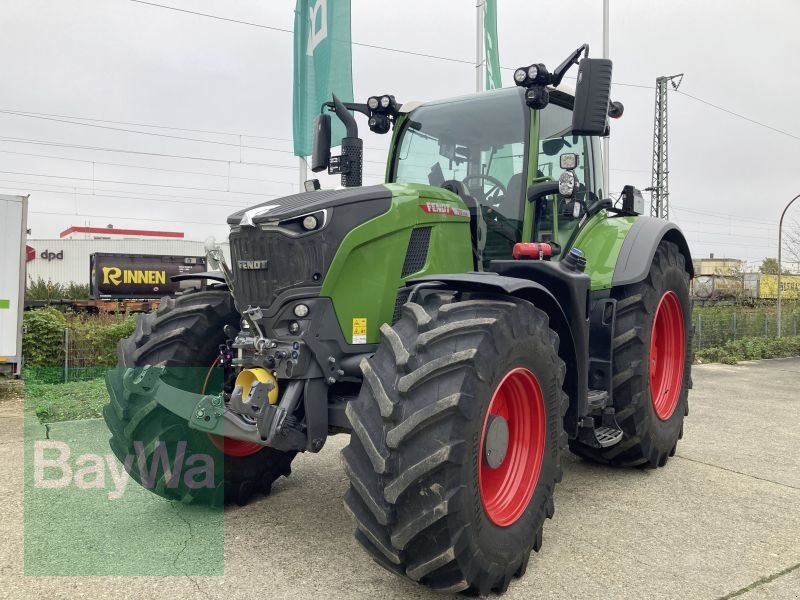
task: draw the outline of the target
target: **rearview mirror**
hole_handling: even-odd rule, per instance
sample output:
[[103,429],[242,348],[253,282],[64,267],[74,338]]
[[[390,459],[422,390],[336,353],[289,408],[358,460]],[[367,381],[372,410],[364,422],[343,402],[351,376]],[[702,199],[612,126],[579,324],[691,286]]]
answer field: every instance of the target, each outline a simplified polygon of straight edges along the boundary
[[327,170],[330,162],[331,134],[331,119],[329,114],[320,114],[315,121],[312,155],[311,168],[312,172],[318,172]]
[[580,61],[577,79],[575,99],[573,111],[572,135],[599,136],[605,135],[607,127],[607,118],[610,97],[612,66],[612,61],[608,59],[595,59],[585,58]]

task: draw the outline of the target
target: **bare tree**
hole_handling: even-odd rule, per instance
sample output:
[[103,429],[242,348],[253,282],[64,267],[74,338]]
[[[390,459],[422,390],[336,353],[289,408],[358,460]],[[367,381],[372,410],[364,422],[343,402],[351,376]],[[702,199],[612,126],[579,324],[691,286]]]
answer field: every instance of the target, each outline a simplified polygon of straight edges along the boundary
[[800,264],[800,222],[794,220],[789,226],[784,228],[784,236],[783,243],[789,262],[793,262],[795,267],[792,271],[797,271]]

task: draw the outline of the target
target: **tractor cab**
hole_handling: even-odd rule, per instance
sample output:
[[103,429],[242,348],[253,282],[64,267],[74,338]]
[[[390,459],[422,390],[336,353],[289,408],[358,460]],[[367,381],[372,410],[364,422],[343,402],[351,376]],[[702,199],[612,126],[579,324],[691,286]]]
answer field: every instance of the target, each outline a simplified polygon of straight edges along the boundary
[[[549,244],[552,259],[558,260],[568,252],[587,213],[609,204],[601,201],[607,193],[602,177],[599,137],[608,133],[607,116],[621,116],[622,104],[610,102],[611,62],[605,59],[581,59],[576,92],[559,85],[567,71],[589,48],[584,45],[575,51],[551,73],[540,63],[518,69],[513,77],[517,86],[421,104],[415,102],[399,105],[392,95],[370,97],[366,104],[341,103],[336,97],[324,104],[317,123],[312,170],[342,174],[343,187],[360,186],[362,145],[351,110],[367,114],[371,131],[386,134],[394,125],[394,137],[387,167],[387,183],[427,185],[446,189],[460,198],[469,210],[475,271],[489,270],[492,261],[512,258],[516,244],[533,242]],[[330,117],[325,110],[333,111],[348,129],[342,141],[342,156],[330,157]]]
[[[388,181],[399,183],[423,183],[446,188],[460,196],[470,209],[477,270],[489,269],[491,260],[511,258],[514,245],[521,242],[539,241],[549,243],[558,249],[553,258],[558,259],[575,232],[587,206],[603,197],[602,173],[599,146],[595,137],[572,134],[573,94],[567,91],[550,90],[550,102],[543,110],[533,110],[527,105],[524,88],[516,87],[413,106],[407,113],[401,108],[397,138],[388,168]],[[532,184],[557,180],[563,171],[560,167],[561,155],[574,154],[576,186],[570,198],[557,194],[544,197],[537,216],[534,206],[528,211],[527,190]],[[533,239],[533,221],[539,219],[539,239]]]

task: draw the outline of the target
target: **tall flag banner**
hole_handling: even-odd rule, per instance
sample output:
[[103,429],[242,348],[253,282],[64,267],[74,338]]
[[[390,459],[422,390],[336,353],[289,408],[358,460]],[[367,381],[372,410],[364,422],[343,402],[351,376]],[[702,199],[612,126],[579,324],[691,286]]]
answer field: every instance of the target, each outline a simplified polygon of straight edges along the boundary
[[484,35],[485,61],[485,83],[486,89],[494,89],[502,87],[502,82],[499,55],[497,27],[497,0],[484,0]]
[[[294,25],[294,76],[293,99],[293,127],[294,155],[307,156],[311,154],[315,119],[323,102],[331,100],[333,92],[344,102],[353,102],[351,35],[351,0],[297,0]],[[335,145],[346,132],[338,119],[333,119],[332,138]]]

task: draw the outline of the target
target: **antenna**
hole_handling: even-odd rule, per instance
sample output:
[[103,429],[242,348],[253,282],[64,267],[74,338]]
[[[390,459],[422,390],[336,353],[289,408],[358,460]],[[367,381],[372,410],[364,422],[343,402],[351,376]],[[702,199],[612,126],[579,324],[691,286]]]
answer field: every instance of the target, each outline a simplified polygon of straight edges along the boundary
[[683,73],[670,76],[660,76],[656,80],[655,113],[653,147],[651,195],[651,216],[665,219],[669,219],[668,156],[668,138],[667,83],[669,82],[674,90],[678,89],[682,81]]

